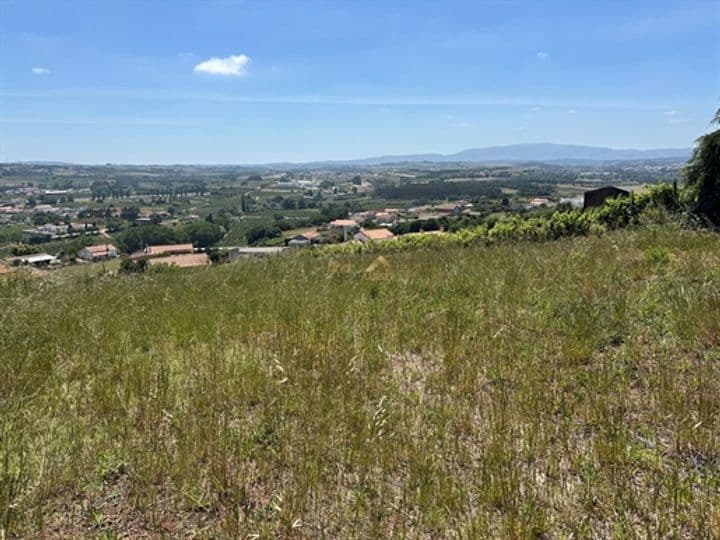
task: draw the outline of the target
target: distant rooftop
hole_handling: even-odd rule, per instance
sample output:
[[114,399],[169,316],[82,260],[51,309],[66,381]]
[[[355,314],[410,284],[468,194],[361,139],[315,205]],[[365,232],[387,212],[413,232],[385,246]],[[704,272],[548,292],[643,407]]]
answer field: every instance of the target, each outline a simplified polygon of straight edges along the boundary
[[184,254],[153,258],[148,260],[149,266],[166,265],[176,266],[181,268],[205,266],[210,263],[209,256],[205,253],[199,253],[195,254]]

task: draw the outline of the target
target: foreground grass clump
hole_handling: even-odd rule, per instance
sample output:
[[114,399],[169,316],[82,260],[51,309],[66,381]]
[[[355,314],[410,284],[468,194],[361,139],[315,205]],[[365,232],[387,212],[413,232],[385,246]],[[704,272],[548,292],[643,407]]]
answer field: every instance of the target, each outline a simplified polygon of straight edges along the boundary
[[421,536],[711,537],[720,535],[720,236],[667,228],[553,242],[396,252],[377,265],[373,255],[317,257],[297,255],[191,271],[167,271],[127,277],[68,276],[52,281],[13,277],[0,282],[0,351],[0,535],[159,535],[344,537]]

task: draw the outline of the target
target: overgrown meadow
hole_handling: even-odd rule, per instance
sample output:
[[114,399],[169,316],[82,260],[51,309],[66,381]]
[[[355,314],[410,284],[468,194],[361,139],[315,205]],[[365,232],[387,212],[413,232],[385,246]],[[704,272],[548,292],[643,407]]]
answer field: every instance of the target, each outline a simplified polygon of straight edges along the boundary
[[720,537],[720,235],[665,226],[543,243],[511,242],[488,246],[442,246],[383,253],[298,254],[195,270],[166,270],[131,276],[75,274],[39,280],[14,274],[0,282],[0,536],[148,536],[377,538],[382,537]]

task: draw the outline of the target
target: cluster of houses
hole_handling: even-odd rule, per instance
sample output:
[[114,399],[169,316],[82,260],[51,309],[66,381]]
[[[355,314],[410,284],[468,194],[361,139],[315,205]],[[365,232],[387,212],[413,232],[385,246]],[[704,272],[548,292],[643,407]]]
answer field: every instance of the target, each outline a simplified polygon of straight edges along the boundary
[[[466,201],[455,201],[432,206],[413,207],[405,211],[394,209],[375,210],[356,213],[345,219],[337,219],[331,222],[324,228],[301,233],[286,239],[286,245],[290,247],[299,247],[330,242],[329,235],[341,233],[343,241],[354,240],[364,244],[392,239],[394,235],[389,228],[400,220],[412,215],[415,219],[428,219],[450,216],[473,215],[473,204]],[[582,201],[576,200],[564,200],[576,206],[587,208],[601,206],[609,199],[629,196],[631,192],[612,186],[606,186],[597,189],[586,191]],[[527,208],[531,209],[555,207],[556,203],[548,198],[536,197],[529,201]],[[377,225],[371,228],[364,227],[365,222]]]
[[0,206],[0,215],[11,216],[18,214],[56,214],[63,217],[76,218],[82,208],[59,207],[51,204],[39,204],[29,207],[24,199],[13,199]]
[[[78,251],[77,258],[84,261],[93,262],[115,258],[119,255],[117,248],[111,244],[94,245],[87,246]],[[13,258],[14,263],[20,265],[25,265],[39,268],[60,265],[60,260],[56,256],[45,253],[36,253]]]
[[320,230],[314,230],[302,233],[291,237],[286,240],[287,247],[300,247],[318,244],[328,243],[330,235],[342,235],[343,241],[354,240],[363,243],[386,240],[393,238],[394,234],[386,227],[372,228],[365,228],[355,219],[336,219],[328,224],[327,228]]
[[[354,214],[348,218],[334,220],[322,228],[301,233],[286,239],[286,247],[303,247],[335,241],[340,237],[344,241],[352,240],[365,244],[390,240],[395,236],[389,228],[410,213],[421,220],[440,216],[459,215],[472,212],[472,204],[461,201],[434,206],[412,208],[405,212],[395,209],[373,210]],[[148,266],[169,265],[183,268],[207,266],[211,263],[208,254],[203,252],[196,253],[191,243],[149,246],[130,255],[130,260],[146,262]],[[600,207],[607,199],[630,196],[630,192],[611,186],[607,186],[598,189],[586,191],[583,198],[583,208]],[[81,261],[94,262],[119,257],[118,249],[113,244],[99,244],[85,247],[78,251],[77,256]],[[68,225],[42,225],[32,231],[51,236],[70,235],[74,232],[96,232],[92,225],[81,223],[72,223]],[[59,258],[45,253],[39,253],[16,257],[13,263],[38,267],[59,266]],[[269,255],[283,252],[284,247],[227,248],[226,252],[229,260],[240,257]],[[544,198],[531,199],[529,206],[535,208],[553,206],[554,202]],[[371,223],[372,227],[363,226]]]
[[[148,266],[165,265],[177,266],[182,268],[189,267],[205,266],[211,263],[207,253],[196,253],[191,243],[187,244],[161,245],[149,246],[131,255],[129,259],[137,261],[142,260],[147,262]],[[118,249],[113,244],[99,244],[85,247],[78,251],[77,258],[87,262],[96,262],[116,258],[120,255]],[[15,258],[16,264],[32,266],[38,268],[60,265],[60,261],[57,257],[44,253],[21,256]]]
[[[364,244],[392,239],[396,235],[388,228],[405,219],[425,219],[439,218],[445,216],[457,216],[472,212],[473,205],[465,201],[455,201],[432,206],[415,207],[404,210],[393,208],[388,208],[380,210],[371,210],[352,214],[349,218],[333,220],[324,227],[319,229],[301,233],[286,239],[287,247],[299,247],[332,242],[333,238],[341,237],[343,241],[353,240]],[[365,226],[372,223],[371,227]]]
[[98,234],[97,228],[93,224],[89,223],[72,222],[69,224],[55,224],[51,223],[40,225],[34,228],[24,230],[26,233],[35,235],[44,236],[54,239],[76,236],[82,234]]

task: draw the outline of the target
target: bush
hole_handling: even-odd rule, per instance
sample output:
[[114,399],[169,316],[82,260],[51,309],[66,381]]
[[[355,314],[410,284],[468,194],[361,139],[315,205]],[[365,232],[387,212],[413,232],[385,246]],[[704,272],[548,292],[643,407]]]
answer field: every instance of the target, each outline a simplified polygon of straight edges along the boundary
[[39,248],[22,243],[18,243],[11,246],[11,254],[14,256],[24,256],[39,252]]
[[658,246],[650,246],[646,251],[647,259],[656,264],[667,264],[670,260],[670,254],[666,247]]
[[208,249],[207,254],[210,260],[214,264],[226,263],[229,259],[229,255],[228,251],[224,250],[214,249]]
[[147,268],[147,261],[143,259],[139,260],[133,260],[124,256],[121,260],[119,269],[120,273],[125,274],[129,274],[140,273],[144,272]]

